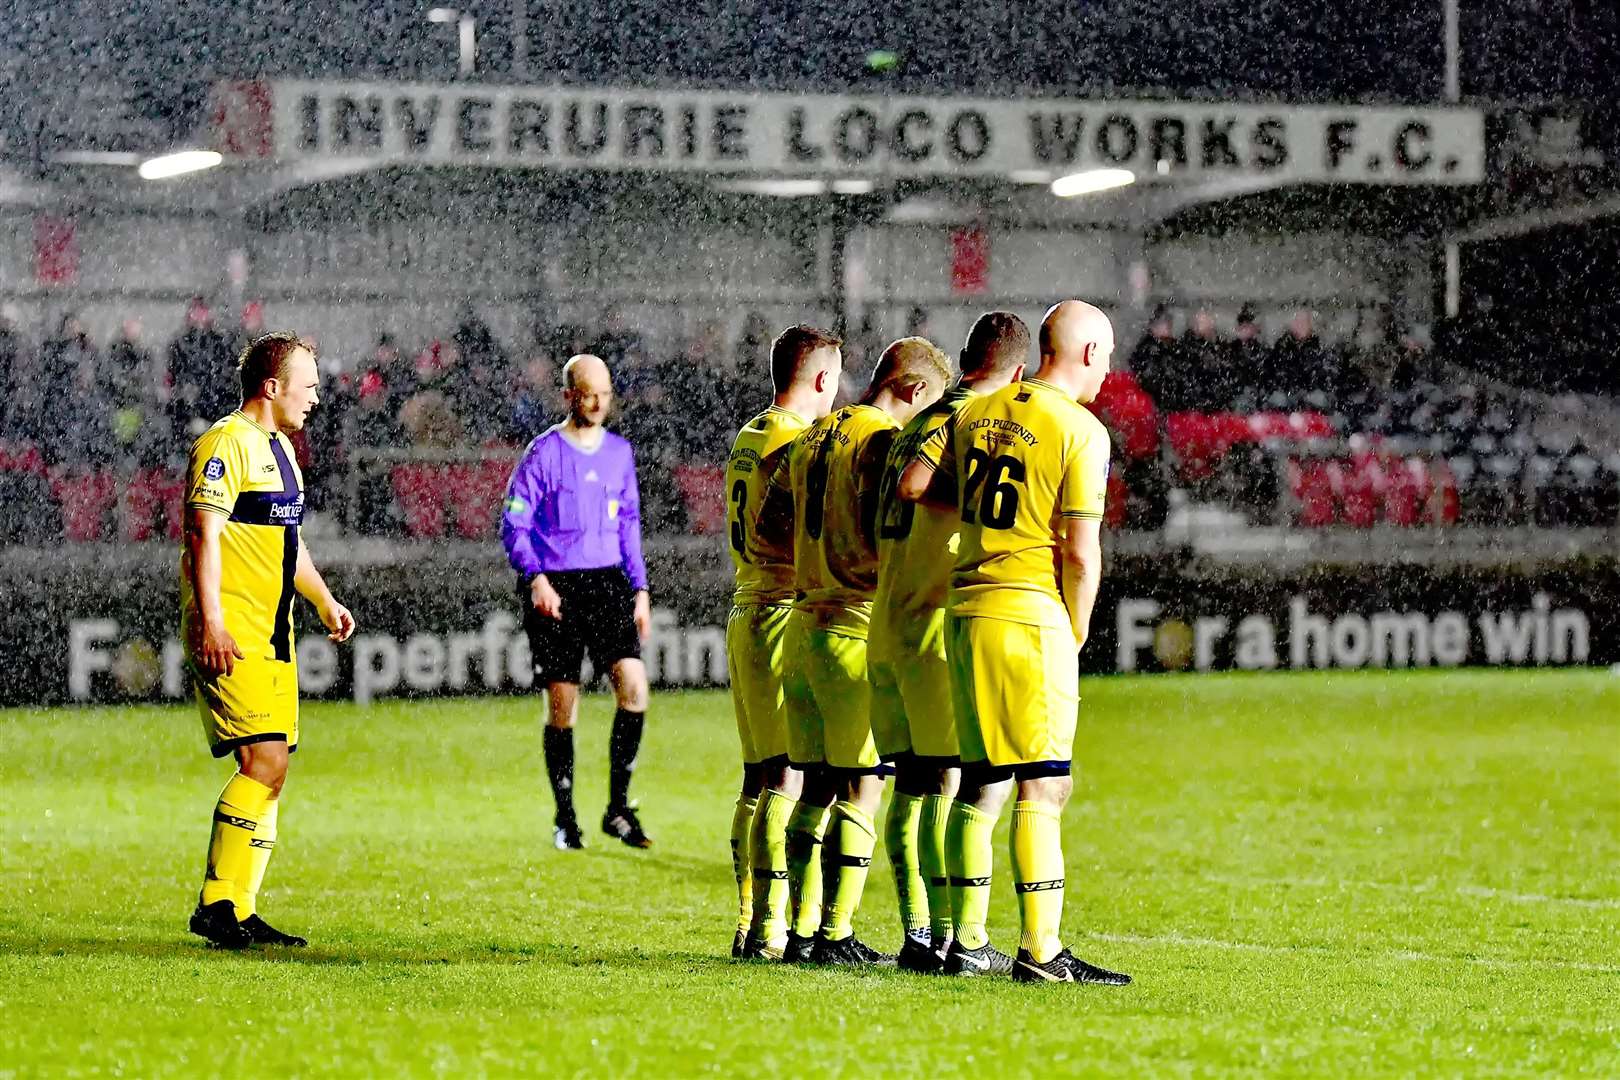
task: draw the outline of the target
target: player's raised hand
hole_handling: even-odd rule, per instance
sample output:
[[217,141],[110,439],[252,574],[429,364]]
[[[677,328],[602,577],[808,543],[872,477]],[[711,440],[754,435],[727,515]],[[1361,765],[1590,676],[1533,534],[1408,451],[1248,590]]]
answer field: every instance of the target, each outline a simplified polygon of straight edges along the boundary
[[560,596],[544,575],[534,577],[530,587],[531,603],[540,614],[555,619],[562,619]]
[[323,624],[329,631],[329,639],[336,643],[348,640],[355,631],[356,625],[353,615],[345,606],[334,600],[321,608],[320,614]]
[[246,657],[223,624],[212,625],[204,624],[201,628],[194,658],[199,668],[209,677],[227,676],[233,674],[235,661]]

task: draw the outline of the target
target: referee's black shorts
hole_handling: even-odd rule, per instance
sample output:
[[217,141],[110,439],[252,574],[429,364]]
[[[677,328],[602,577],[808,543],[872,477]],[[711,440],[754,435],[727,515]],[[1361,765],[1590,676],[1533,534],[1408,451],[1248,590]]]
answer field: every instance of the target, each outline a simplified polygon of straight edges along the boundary
[[530,597],[531,576],[521,576],[517,588],[523,611],[525,629],[531,649],[536,684],[580,682],[584,658],[588,652],[595,672],[604,675],[613,664],[626,658],[640,658],[640,639],[633,620],[635,592],[621,567],[548,572],[545,576],[561,599],[561,618],[551,618],[535,610]]

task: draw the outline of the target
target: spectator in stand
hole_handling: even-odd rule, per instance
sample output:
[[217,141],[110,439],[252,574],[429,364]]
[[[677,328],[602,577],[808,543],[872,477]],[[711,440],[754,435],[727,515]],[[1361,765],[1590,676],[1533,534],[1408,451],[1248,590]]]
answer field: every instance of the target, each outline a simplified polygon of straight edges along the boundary
[[1374,411],[1376,398],[1382,391],[1374,388],[1388,386],[1388,370],[1393,367],[1393,345],[1389,338],[1387,314],[1365,310],[1359,317],[1354,334],[1334,356],[1337,361],[1336,381],[1329,407],[1336,428],[1342,432],[1358,430],[1362,427],[1362,418]]
[[176,441],[188,447],[196,437],[240,403],[240,395],[232,337],[215,328],[212,313],[203,297],[193,297],[186,310],[186,330],[169,345],[167,361],[167,381],[170,387],[170,417]]
[[1300,307],[1291,319],[1287,330],[1272,347],[1270,362],[1270,385],[1275,389],[1266,404],[1273,408],[1291,409],[1307,405],[1321,406],[1327,403],[1325,388],[1337,385],[1337,364],[1315,333],[1313,313],[1308,309]]
[[355,504],[349,508],[350,526],[363,534],[382,534],[395,532],[394,497],[390,479],[391,463],[366,456],[372,451],[394,451],[406,446],[406,434],[400,420],[406,389],[404,374],[398,352],[387,335],[383,335],[376,350],[349,387],[351,401],[342,426],[344,450],[355,470]]
[[103,361],[76,314],[63,315],[57,336],[42,344],[40,356],[43,387],[43,419],[41,443],[50,462],[72,468],[102,469],[113,464],[112,398]]
[[416,358],[417,388],[401,408],[399,417],[401,425],[414,447],[429,449],[446,449],[461,445],[464,439],[463,422],[456,410],[453,397],[447,389],[459,360],[455,344],[435,340]]
[[546,346],[537,346],[532,352],[519,377],[517,393],[510,411],[505,441],[523,446],[550,426],[565,404],[558,389],[560,381],[554,353]]
[[460,361],[452,371],[448,387],[457,410],[464,422],[464,433],[468,440],[479,445],[502,438],[506,429],[506,411],[511,389],[509,359],[490,329],[469,306],[452,338]]
[[19,311],[11,302],[0,305],[0,543],[44,544],[56,540],[56,522],[38,510],[50,502],[48,481],[37,472],[42,459],[38,446],[43,417],[43,389],[38,374],[38,356],[18,329]]
[[1199,308],[1193,314],[1188,329],[1178,344],[1180,370],[1184,373],[1186,388],[1185,407],[1195,411],[1212,413],[1230,410],[1233,406],[1237,390],[1230,345],[1218,338],[1214,316],[1207,308]]
[[252,300],[244,303],[241,314],[240,323],[232,342],[233,353],[238,356],[247,345],[266,332],[263,300]]
[[640,369],[646,364],[647,358],[646,344],[643,335],[630,327],[622,309],[617,305],[610,305],[603,312],[602,331],[595,343],[597,355],[611,367],[617,381],[620,377],[620,369]]
[[773,335],[771,326],[759,312],[751,311],[745,316],[742,331],[733,350],[732,371],[737,372],[748,372],[760,370],[760,365],[766,362]]
[[362,361],[354,375],[352,395],[357,401],[363,396],[369,399],[378,399],[391,417],[397,418],[399,409],[414,391],[416,379],[411,366],[404,358],[392,335],[386,332],[381,334],[368,357]]
[[143,323],[138,317],[123,320],[119,334],[108,349],[106,368],[111,397],[113,433],[128,463],[140,468],[159,468],[183,450],[174,445],[171,429],[163,412],[163,386],[153,354],[143,343]]
[[671,426],[669,444],[679,460],[685,463],[718,463],[725,459],[732,434],[748,417],[739,415],[748,389],[739,385],[735,373],[727,363],[723,330],[718,323],[705,323],[680,354],[656,366],[656,379],[663,391],[666,412],[672,401],[680,411],[680,423]]
[[18,329],[18,310],[10,301],[0,304],[0,422],[8,439],[20,437],[32,441],[34,429],[33,418],[25,415],[25,387],[35,381],[29,375],[34,362],[26,341]]
[[1187,395],[1180,351],[1174,336],[1171,312],[1161,303],[1155,308],[1146,331],[1131,353],[1128,367],[1145,391],[1153,398],[1161,414],[1186,409]]
[[1231,364],[1236,387],[1234,402],[1240,412],[1253,412],[1259,407],[1262,388],[1270,378],[1268,350],[1262,339],[1262,332],[1254,305],[1246,302],[1239,311],[1231,348]]

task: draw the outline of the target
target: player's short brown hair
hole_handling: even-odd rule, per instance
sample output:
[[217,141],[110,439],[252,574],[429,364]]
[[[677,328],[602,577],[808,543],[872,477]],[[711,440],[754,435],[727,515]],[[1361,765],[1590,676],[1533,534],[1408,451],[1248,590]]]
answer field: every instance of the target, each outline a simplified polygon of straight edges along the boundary
[[250,400],[260,395],[264,382],[272,378],[280,380],[287,379],[293,354],[301,348],[314,355],[314,350],[292,331],[273,331],[253,339],[241,352],[238,359],[238,369],[243,401]]
[[990,311],[982,314],[972,326],[960,355],[960,364],[963,375],[971,377],[988,377],[1002,374],[1028,362],[1031,338],[1029,328],[1020,317],[1008,311]]
[[951,365],[944,352],[925,338],[912,336],[896,340],[885,349],[879,360],[871,381],[873,390],[926,378],[930,385],[942,388],[951,380]]
[[786,391],[801,377],[804,365],[813,353],[824,348],[840,348],[844,342],[830,331],[804,324],[798,324],[785,329],[772,342],[770,356],[773,390],[778,393]]

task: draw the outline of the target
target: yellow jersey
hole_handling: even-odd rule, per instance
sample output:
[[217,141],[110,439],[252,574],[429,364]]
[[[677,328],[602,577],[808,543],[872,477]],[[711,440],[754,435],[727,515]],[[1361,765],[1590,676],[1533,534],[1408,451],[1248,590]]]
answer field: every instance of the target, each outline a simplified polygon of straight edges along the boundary
[[784,543],[772,543],[757,527],[770,478],[791,442],[811,424],[809,419],[797,413],[772,405],[751,419],[736,435],[728,460],[725,478],[731,556],[735,570],[734,605],[769,604],[793,600],[796,590],[792,541],[789,535]]
[[1034,625],[1069,626],[1058,546],[1065,518],[1102,519],[1110,456],[1109,437],[1101,421],[1061,390],[1038,379],[1028,378],[968,402],[925,446],[922,455],[956,486],[960,529],[959,552],[951,577],[949,608],[955,615],[992,617]]
[[897,491],[900,474],[923,449],[924,445],[964,405],[978,395],[972,390],[958,385],[947,392],[940,400],[917,415],[901,430],[888,454],[880,484],[877,525],[878,576],[873,608],[874,640],[880,628],[898,638],[909,630],[920,633],[945,608],[951,572],[957,556],[959,519],[957,513],[902,500]]
[[[186,506],[227,517],[221,533],[221,603],[227,629],[247,658],[293,662],[292,603],[304,501],[302,475],[294,460],[293,449],[285,435],[265,429],[238,410],[217,422],[197,439],[190,452]],[[184,555],[181,571],[182,622],[187,626],[197,611]]]
[[791,491],[793,501],[794,555],[797,608],[812,615],[817,626],[865,639],[879,569],[874,534],[878,486],[884,461],[899,426],[886,412],[873,406],[854,403],[812,424],[793,443],[773,477],[773,485]]

